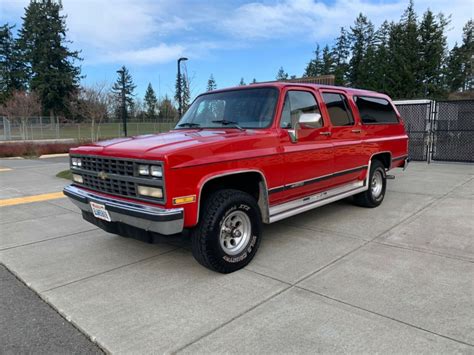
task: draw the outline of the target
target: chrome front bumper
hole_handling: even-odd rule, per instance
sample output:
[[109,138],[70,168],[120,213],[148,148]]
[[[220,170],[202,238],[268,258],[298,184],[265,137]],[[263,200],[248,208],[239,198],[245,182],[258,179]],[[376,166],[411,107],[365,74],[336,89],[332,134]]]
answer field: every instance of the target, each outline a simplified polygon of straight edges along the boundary
[[118,222],[148,231],[154,232],[165,235],[176,234],[182,232],[184,221],[184,212],[182,208],[166,209],[128,201],[109,198],[101,195],[96,194],[73,185],[65,186],[63,191],[65,195],[69,197],[73,203],[85,212],[92,213],[90,202],[94,202],[104,205],[110,215],[112,222]]

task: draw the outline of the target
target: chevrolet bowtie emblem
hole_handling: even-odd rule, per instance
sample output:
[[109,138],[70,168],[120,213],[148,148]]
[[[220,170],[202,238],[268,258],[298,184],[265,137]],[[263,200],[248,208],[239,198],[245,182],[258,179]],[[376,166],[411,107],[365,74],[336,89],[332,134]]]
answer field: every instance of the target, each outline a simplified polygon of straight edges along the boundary
[[100,171],[98,174],[98,176],[100,179],[105,180],[109,177],[107,175],[104,171]]

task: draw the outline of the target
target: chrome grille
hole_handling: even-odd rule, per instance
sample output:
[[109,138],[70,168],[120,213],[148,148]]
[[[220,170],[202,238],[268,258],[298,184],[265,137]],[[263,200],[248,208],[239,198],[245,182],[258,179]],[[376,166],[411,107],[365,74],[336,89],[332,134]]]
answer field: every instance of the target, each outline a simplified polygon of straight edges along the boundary
[[[83,183],[73,183],[79,186],[83,186],[92,190],[118,196],[129,197],[135,199],[162,203],[166,203],[166,197],[164,189],[164,177],[160,178],[141,176],[138,173],[138,165],[143,164],[154,165],[163,167],[163,163],[159,161],[135,160],[123,159],[112,157],[106,157],[87,155],[72,155],[71,158],[81,158],[81,166],[73,166],[71,160],[71,169],[73,173],[81,175],[83,179]],[[138,194],[137,185],[142,185],[154,187],[158,187],[163,189],[163,198],[159,199]]]
[[109,179],[103,180],[96,176],[88,175],[83,175],[83,185],[91,189],[107,193],[118,195],[134,197],[136,196],[136,192],[135,183],[132,182],[113,179]]
[[90,171],[99,172],[103,171],[104,172],[110,174],[122,175],[127,176],[134,176],[134,165],[133,161],[95,157],[85,156],[81,156],[82,164],[82,169]]

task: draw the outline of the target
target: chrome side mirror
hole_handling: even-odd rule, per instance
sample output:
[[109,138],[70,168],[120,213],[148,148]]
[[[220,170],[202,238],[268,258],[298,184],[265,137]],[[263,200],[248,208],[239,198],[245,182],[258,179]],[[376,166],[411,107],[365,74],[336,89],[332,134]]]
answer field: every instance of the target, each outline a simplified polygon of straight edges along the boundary
[[298,124],[299,122],[300,126],[301,124],[310,128],[318,128],[322,126],[322,118],[321,114],[317,113],[303,113],[299,118]]
[[295,144],[298,140],[298,136],[297,132],[299,128],[301,128],[302,125],[304,128],[318,128],[322,127],[322,117],[320,113],[304,113],[300,115],[300,116],[295,128],[293,129],[287,129],[291,142]]

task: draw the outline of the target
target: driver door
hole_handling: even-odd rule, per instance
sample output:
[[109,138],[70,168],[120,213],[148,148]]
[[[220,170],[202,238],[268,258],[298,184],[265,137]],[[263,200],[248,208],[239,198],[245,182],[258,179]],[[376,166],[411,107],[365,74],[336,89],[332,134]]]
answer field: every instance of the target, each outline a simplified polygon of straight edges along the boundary
[[[281,141],[281,147],[284,159],[284,171],[282,171],[284,183],[277,199],[283,202],[321,191],[331,184],[329,176],[333,171],[333,146],[331,140],[331,130],[328,119],[322,117],[315,91],[310,90],[290,89],[286,93],[285,99],[280,121],[280,126],[282,130]],[[313,121],[318,114],[319,120]]]

